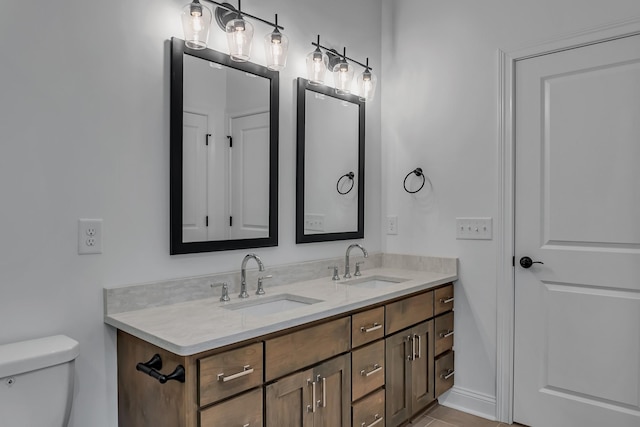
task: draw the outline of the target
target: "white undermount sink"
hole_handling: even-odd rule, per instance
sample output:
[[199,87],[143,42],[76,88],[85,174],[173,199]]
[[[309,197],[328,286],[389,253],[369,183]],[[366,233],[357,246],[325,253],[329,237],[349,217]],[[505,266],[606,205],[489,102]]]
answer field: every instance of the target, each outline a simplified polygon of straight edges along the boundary
[[379,289],[383,288],[399,283],[407,281],[408,279],[392,277],[382,276],[373,276],[369,277],[365,277],[349,279],[344,281],[338,282],[346,285],[370,289]]
[[226,309],[253,316],[263,316],[281,312],[317,303],[323,301],[316,299],[290,294],[280,294],[271,296],[261,297],[223,306]]

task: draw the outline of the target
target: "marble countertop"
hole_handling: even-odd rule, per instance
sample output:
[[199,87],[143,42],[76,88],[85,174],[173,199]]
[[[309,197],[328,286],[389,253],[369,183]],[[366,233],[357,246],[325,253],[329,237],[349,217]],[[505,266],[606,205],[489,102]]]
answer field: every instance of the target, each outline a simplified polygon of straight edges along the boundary
[[[187,356],[210,350],[340,314],[457,280],[457,274],[382,268],[363,271],[362,276],[337,282],[328,277],[285,285],[270,287],[265,283],[266,295],[254,296],[255,289],[250,289],[250,298],[243,300],[233,294],[230,302],[220,302],[219,297],[202,299],[106,315],[105,323],[176,354]],[[266,298],[270,299],[282,294],[287,294],[319,300],[319,302],[268,315],[254,316],[229,309],[224,307]],[[404,281],[375,289],[356,286],[355,282],[374,277],[387,277]]]

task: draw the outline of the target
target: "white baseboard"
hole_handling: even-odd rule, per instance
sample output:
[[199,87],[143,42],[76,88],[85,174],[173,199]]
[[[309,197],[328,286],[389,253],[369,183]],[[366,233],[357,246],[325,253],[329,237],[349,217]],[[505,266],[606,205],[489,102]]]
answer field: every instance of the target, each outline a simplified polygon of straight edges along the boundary
[[496,397],[455,386],[438,398],[439,403],[443,406],[449,407],[458,410],[487,419],[496,421]]

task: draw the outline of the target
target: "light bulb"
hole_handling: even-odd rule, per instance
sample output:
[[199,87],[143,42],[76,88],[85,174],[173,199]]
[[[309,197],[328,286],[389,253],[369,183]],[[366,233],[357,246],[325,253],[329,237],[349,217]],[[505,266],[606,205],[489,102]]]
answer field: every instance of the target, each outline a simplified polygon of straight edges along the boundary
[[317,85],[323,84],[327,67],[329,61],[328,56],[324,53],[318,48],[315,50],[308,54],[306,59],[307,67],[307,73],[308,79],[310,84]]
[[227,38],[231,59],[238,62],[247,62],[250,58],[250,53],[253,34],[253,28],[252,24],[240,18],[230,21],[226,26]]
[[185,42],[186,46],[192,49],[203,49],[207,47],[207,43],[212,15],[210,10],[199,3],[199,0],[195,0],[191,3],[186,5],[183,9],[182,17],[183,29],[185,36]]
[[266,35],[264,39],[265,41],[265,51],[267,62],[267,68],[275,71],[279,71],[285,68],[286,64],[288,48],[288,39],[285,35],[281,34],[277,28],[274,31]]

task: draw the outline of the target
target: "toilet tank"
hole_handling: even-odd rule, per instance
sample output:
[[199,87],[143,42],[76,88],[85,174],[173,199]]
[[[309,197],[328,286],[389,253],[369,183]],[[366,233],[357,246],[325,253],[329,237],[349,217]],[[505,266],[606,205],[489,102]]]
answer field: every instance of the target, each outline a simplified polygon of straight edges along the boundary
[[79,354],[79,343],[63,334],[32,340],[0,345],[0,412],[2,419],[0,424],[13,427],[67,427],[73,395],[74,375],[74,362]]

